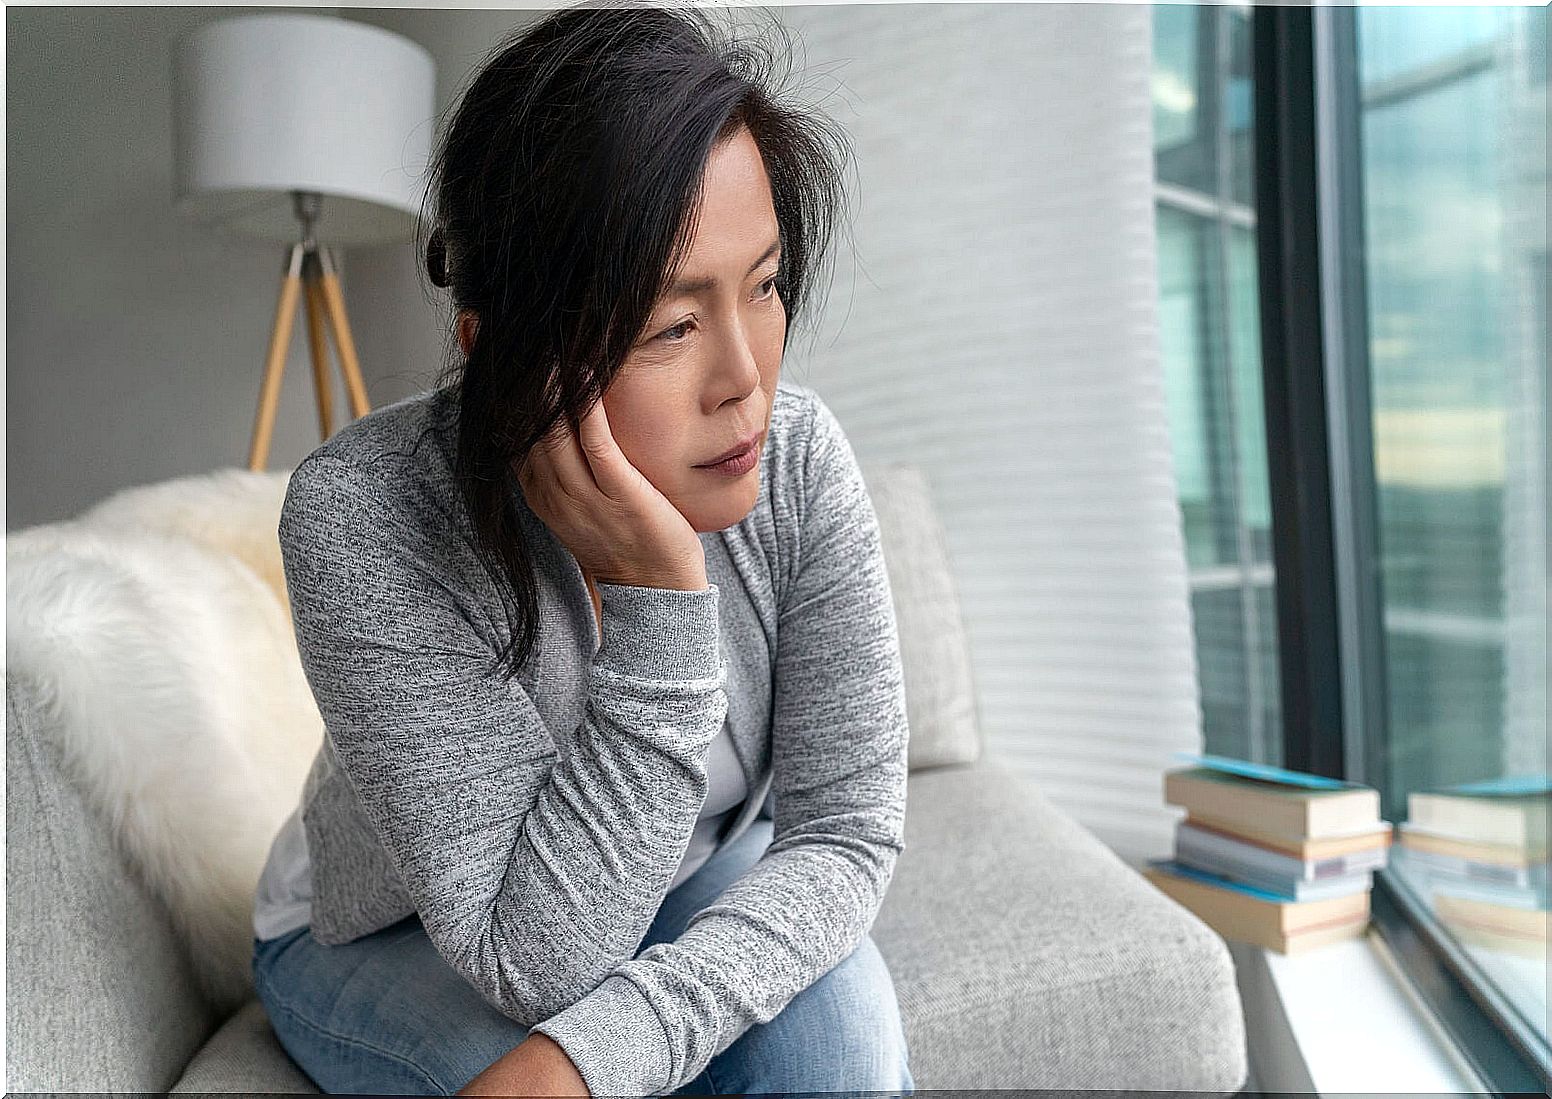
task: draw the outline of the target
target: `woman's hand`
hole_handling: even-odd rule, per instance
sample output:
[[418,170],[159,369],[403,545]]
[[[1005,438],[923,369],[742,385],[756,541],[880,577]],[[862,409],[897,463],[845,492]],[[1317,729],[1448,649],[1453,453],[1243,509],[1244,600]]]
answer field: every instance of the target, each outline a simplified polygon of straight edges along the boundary
[[487,1068],[456,1093],[460,1095],[544,1096],[591,1096],[585,1081],[560,1045],[544,1034],[535,1032],[530,1034],[514,1048]]
[[519,466],[519,481],[527,503],[574,556],[586,576],[597,582],[703,591],[707,586],[704,552],[697,533],[679,510],[626,458],[611,434],[602,400],[579,421],[579,432],[573,433],[564,419],[543,437]]

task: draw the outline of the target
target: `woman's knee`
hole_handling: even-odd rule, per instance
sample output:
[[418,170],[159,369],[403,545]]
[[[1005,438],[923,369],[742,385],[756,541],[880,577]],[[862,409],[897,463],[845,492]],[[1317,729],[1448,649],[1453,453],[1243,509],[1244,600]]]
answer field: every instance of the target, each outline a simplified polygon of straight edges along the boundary
[[527,1037],[528,1029],[500,1013],[444,961],[416,921],[413,926],[395,927],[343,946],[323,947],[306,936],[256,968],[261,997],[281,1044],[297,1063],[325,1092],[453,1094]]
[[322,1092],[330,1094],[361,1094],[439,1095],[450,1094],[444,1083],[424,1067],[405,1055],[358,1035],[337,1032],[271,994],[268,988],[260,985],[260,998],[280,1046]]

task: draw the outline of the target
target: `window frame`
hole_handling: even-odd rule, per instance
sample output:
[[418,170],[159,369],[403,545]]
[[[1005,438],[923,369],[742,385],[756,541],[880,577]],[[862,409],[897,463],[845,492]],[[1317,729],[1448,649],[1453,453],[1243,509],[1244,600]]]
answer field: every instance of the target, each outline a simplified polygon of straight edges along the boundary
[[[1381,770],[1388,742],[1382,590],[1378,562],[1363,232],[1361,126],[1355,7],[1257,5],[1252,14],[1254,170],[1262,352],[1284,739],[1284,767],[1372,783]],[[1383,870],[1374,876],[1372,921],[1418,993],[1481,1080],[1497,1094],[1552,1091],[1544,1044],[1399,880]]]

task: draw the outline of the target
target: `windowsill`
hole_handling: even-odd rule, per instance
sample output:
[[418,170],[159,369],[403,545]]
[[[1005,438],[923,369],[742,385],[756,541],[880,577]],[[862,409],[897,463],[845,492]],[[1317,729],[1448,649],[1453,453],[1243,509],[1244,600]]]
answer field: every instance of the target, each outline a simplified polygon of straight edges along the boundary
[[1390,966],[1388,948],[1372,926],[1364,938],[1331,944],[1294,957],[1239,943],[1229,943],[1237,969],[1245,1014],[1253,1085],[1262,1091],[1320,1093],[1407,1092],[1485,1093],[1481,1084],[1454,1052],[1450,1042]]

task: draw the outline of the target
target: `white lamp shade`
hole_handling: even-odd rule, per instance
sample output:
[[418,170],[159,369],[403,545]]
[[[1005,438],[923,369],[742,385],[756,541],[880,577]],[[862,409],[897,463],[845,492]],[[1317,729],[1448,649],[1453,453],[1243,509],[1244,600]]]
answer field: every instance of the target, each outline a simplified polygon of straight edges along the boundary
[[309,191],[324,195],[316,231],[319,239],[332,245],[387,243],[411,238],[423,195],[434,125],[435,65],[427,50],[405,37],[370,25],[321,15],[263,14],[223,19],[202,25],[183,36],[175,46],[173,67],[175,203],[180,212],[238,235],[294,243],[301,231],[290,192]]

